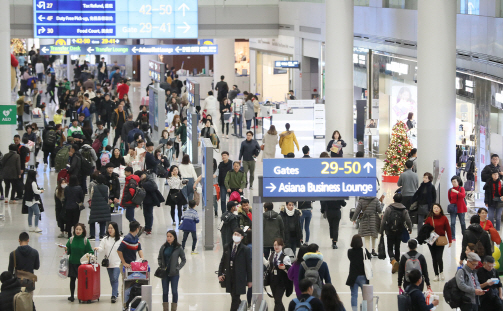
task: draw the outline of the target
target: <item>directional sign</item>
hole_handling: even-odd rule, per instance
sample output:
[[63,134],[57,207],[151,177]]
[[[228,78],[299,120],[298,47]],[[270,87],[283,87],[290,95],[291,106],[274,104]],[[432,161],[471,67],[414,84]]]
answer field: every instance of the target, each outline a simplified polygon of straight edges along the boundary
[[263,177],[263,197],[284,197],[288,198],[295,197],[337,197],[360,196],[376,196],[376,178],[286,178],[267,178]]
[[91,37],[126,38],[198,38],[198,0],[55,0],[33,0],[34,33],[36,38],[87,38]]
[[264,159],[263,163],[264,167],[263,174],[264,177],[288,177],[292,178],[309,177],[318,177],[322,178],[335,177],[373,177],[375,180],[376,174],[376,158],[309,158],[303,159]]
[[118,45],[114,46],[110,45],[41,45],[41,55],[80,55],[85,54],[102,55],[106,54],[111,55],[143,55],[147,54],[156,55],[211,55],[218,54],[218,45],[135,45]]
[[275,67],[284,68],[300,68],[300,62],[298,61],[275,61]]

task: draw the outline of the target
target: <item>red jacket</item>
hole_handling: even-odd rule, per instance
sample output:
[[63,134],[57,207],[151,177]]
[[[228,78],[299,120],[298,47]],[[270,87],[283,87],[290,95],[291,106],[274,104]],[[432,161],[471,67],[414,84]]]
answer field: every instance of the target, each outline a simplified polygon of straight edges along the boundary
[[[449,189],[448,194],[448,198],[450,203],[452,204],[456,204],[457,206],[457,213],[465,213],[467,212],[467,208],[465,200],[466,193],[464,187],[459,186],[457,187]],[[454,189],[460,192],[456,193],[451,190]]]
[[125,184],[124,188],[123,195],[120,206],[123,207],[136,207],[136,205],[132,202],[132,198],[134,197],[137,186],[140,181],[140,177],[136,175],[132,174],[125,178]]
[[123,99],[124,95],[129,93],[129,86],[125,83],[123,83],[117,87],[117,91],[119,95],[119,99]]
[[452,237],[450,225],[448,220],[446,216],[442,215],[443,216],[434,216],[432,222],[432,217],[428,217],[425,221],[425,224],[429,224],[435,228],[435,232],[440,236],[445,236],[447,235],[449,243],[453,242],[452,241]]
[[480,222],[481,227],[486,231],[487,231],[492,228],[494,228],[492,222],[489,220],[484,221],[486,222]]

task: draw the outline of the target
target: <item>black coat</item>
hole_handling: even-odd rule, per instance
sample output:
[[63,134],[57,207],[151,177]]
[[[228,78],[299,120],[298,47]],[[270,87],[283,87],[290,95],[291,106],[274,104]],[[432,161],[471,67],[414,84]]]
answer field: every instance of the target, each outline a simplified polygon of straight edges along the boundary
[[321,208],[321,212],[322,214],[326,212],[327,218],[335,217],[337,212],[343,207],[347,205],[345,200],[334,200],[332,201],[322,201]]
[[2,174],[4,179],[18,179],[21,174],[21,166],[19,153],[18,155],[16,151],[10,151],[9,153],[5,154],[2,160]]
[[[269,265],[267,269],[269,270],[270,283],[271,289],[277,286],[283,287],[286,289],[285,293],[288,298],[293,292],[293,283],[288,277],[288,271],[291,267],[291,264],[285,264],[285,270],[282,270],[274,266],[274,257],[276,256],[276,252],[272,251],[268,259]],[[282,251],[278,259],[278,265],[284,263],[284,259],[287,255]],[[277,269],[277,275],[274,274],[273,269]]]
[[[361,275],[365,275],[364,262],[363,248],[349,248],[347,255],[350,262],[349,270],[349,274],[346,283],[349,286],[354,286],[357,276]],[[371,256],[367,250],[367,259],[370,260]],[[365,284],[369,284],[368,280]]]
[[37,250],[28,245],[18,246],[18,247],[15,251],[16,258],[16,262],[14,264],[14,254],[12,251],[9,255],[9,260],[8,271],[14,274],[14,266],[16,266],[16,270],[21,270],[32,273],[40,268],[40,261],[39,254]]
[[109,175],[105,171],[104,175],[107,179],[107,185],[109,188],[109,198],[113,200],[114,199],[120,199],[120,190],[121,192],[120,182],[118,178],[120,176],[117,174],[112,172],[112,173],[113,174]]
[[227,173],[233,169],[233,162],[230,160],[229,159],[227,163],[224,163],[223,161],[218,164],[219,175],[218,176],[218,183],[220,187],[225,186],[225,182],[224,184],[225,178]]
[[[494,169],[496,169],[500,172],[501,168],[499,164],[495,166],[491,163],[491,164],[485,166],[481,173],[481,178],[482,182],[486,182],[493,178],[491,178],[492,173],[490,172]],[[500,179],[503,179],[503,176],[500,175]]]
[[81,187],[82,186],[67,186],[64,190],[64,204],[65,209],[79,209],[79,203],[83,203],[84,199],[84,193]]
[[0,310],[3,311],[14,311],[13,300],[14,300],[14,296],[21,291],[21,285],[18,279],[17,278],[13,278],[3,283],[2,283],[0,295]]
[[347,144],[344,140],[340,139],[339,140],[341,143],[342,148],[340,149],[338,153],[335,153],[330,150],[331,149],[334,142],[334,139],[332,139],[328,144],[326,150],[328,152],[330,152],[330,156],[333,157],[343,157],[343,148],[347,146]]
[[90,209],[89,224],[94,226],[95,222],[107,222],[111,221],[110,206],[108,202],[109,198],[109,189],[107,185],[101,184],[96,184],[93,189],[93,194],[91,200]]
[[[502,190],[501,188],[499,192],[500,193],[494,193],[494,185],[496,184],[496,192],[498,191],[498,186],[492,178],[492,176],[485,184],[483,188],[485,192],[485,194],[484,203],[489,205],[490,206],[494,206],[498,204],[498,202],[497,201],[493,201],[493,196],[496,197],[501,197],[503,194],[502,195],[503,190],[503,185],[501,186]],[[498,179],[498,183],[501,185],[502,183],[500,179]]]
[[141,180],[139,186],[146,190],[146,196],[143,202],[144,205],[152,206],[156,206],[160,207],[161,203],[165,201],[162,195],[158,189],[157,185],[154,180],[148,178],[144,180]]
[[[413,196],[411,200],[411,204],[415,202],[419,202],[423,196],[426,196],[425,199],[428,204],[430,212],[432,208],[434,203],[436,203],[436,191],[434,185],[430,182],[426,183],[422,182],[420,186],[416,192]],[[427,194],[422,193],[425,187],[427,188],[426,193]]]
[[[232,250],[234,243],[230,243],[225,245],[223,254],[220,263],[218,271],[218,276],[225,275],[226,292],[241,295],[246,294],[247,290],[247,283],[252,281],[252,264],[251,249],[242,243],[239,244],[234,258],[233,271],[231,271],[230,262]],[[233,288],[231,285],[231,279],[234,286]]]
[[232,213],[228,211],[226,211],[221,217],[221,221],[225,222],[224,223],[220,231],[221,231],[222,245],[226,245],[232,243],[232,236],[235,229],[239,228],[239,216],[235,215]]
[[[281,210],[280,215],[284,224],[284,239],[285,247],[300,247],[301,243],[300,241],[303,240],[303,236],[302,231],[300,224],[300,219],[302,212],[296,209],[293,216],[288,216],[285,210]],[[291,226],[295,228],[293,232],[291,230]]]
[[463,235],[462,244],[462,250],[460,260],[466,259],[465,250],[469,242],[475,244],[480,240],[480,241],[484,247],[485,252],[484,256],[491,255],[491,241],[489,235],[482,228],[477,222],[476,224],[471,224],[465,231]]
[[79,153],[76,152],[71,158],[70,156],[70,167],[67,169],[69,174],[72,176],[76,176],[79,177],[81,176],[80,171],[81,173],[81,162],[82,160]]

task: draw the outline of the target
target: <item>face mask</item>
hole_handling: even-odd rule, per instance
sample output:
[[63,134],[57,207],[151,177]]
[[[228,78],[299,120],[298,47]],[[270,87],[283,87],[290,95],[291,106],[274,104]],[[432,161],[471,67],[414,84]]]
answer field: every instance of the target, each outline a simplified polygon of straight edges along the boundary
[[67,184],[61,184],[61,188],[66,188],[67,186]]
[[233,236],[233,240],[236,244],[237,243],[241,242],[241,237],[237,236]]

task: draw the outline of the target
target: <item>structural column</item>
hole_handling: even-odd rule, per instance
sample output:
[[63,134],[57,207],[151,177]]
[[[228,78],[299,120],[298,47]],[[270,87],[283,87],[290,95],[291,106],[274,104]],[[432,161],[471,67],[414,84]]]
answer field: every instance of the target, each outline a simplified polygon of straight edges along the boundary
[[[220,80],[220,76],[224,75],[230,90],[235,83],[235,71],[234,67],[235,61],[235,57],[234,53],[235,47],[235,39],[231,38],[224,38],[222,39],[215,39],[215,44],[219,45],[218,46],[218,54],[214,55],[214,80],[215,86]],[[205,98],[207,92],[203,91],[202,97]],[[214,94],[216,98],[218,94]]]
[[440,194],[442,206],[447,206],[447,190],[451,187],[450,178],[455,175],[455,129],[456,107],[455,81],[456,69],[456,1],[420,0],[418,4],[418,111],[417,119],[418,139],[418,174],[421,175],[425,172],[433,172],[433,162],[439,159],[439,167],[445,169],[441,179]]
[[[158,60],[158,56],[156,55],[141,55],[140,58],[140,71],[141,91],[141,95],[142,97],[147,96],[146,91],[146,87],[150,84],[151,80],[149,76],[149,60]],[[157,39],[144,39],[144,44],[147,45],[155,45],[158,43]]]
[[[4,94],[0,98],[0,105],[11,105],[16,103],[13,100],[11,86],[11,77],[10,34],[10,1],[0,1],[0,72],[4,72],[3,81],[0,85],[0,94]],[[12,142],[12,133],[15,125],[0,125],[2,135],[0,135],[0,150],[5,155],[8,151],[8,147]],[[17,116],[15,109],[10,115],[12,118],[16,118]]]
[[325,80],[326,137],[327,142],[331,139],[333,131],[338,129],[343,139],[347,144],[343,154],[349,155],[353,153],[354,146],[353,97],[354,92],[353,81],[353,45],[354,13],[354,0],[346,0],[344,1],[326,1],[326,62],[325,66],[326,82]]
[[303,78],[302,79],[301,73],[305,66],[310,66],[303,61],[303,38],[294,37],[294,51],[293,60],[300,61],[301,63],[301,69],[292,69],[288,70],[292,73],[293,86],[292,88],[297,99],[309,99],[309,97],[303,97],[303,86],[302,82]]

